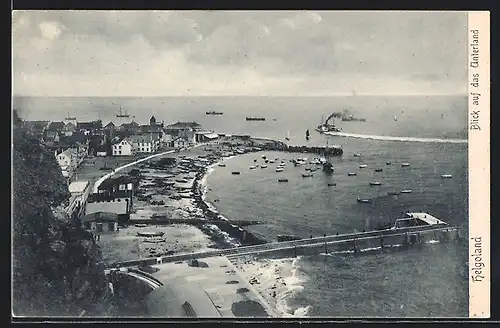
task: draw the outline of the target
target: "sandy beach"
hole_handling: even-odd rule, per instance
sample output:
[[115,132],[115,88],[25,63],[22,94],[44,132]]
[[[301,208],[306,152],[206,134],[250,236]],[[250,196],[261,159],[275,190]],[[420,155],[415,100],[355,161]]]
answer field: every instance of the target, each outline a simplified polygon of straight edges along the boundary
[[[211,143],[173,153],[138,164],[121,171],[115,176],[126,175],[134,177],[137,182],[136,190],[133,200],[133,208],[128,226],[120,228],[119,232],[102,236],[99,242],[103,253],[103,258],[106,263],[149,257],[154,257],[202,251],[212,248],[227,248],[236,247],[243,244],[243,229],[217,213],[216,207],[204,202],[204,194],[207,190],[204,182],[212,167],[219,165],[229,158],[249,152],[259,151],[261,146],[273,141],[232,138],[228,138]],[[164,217],[174,219],[194,220],[192,225],[188,223],[164,225],[134,224],[134,219],[148,220],[155,217]],[[162,237],[154,239],[137,236],[137,232],[146,231],[163,233]],[[260,243],[265,242],[250,234],[245,235],[245,244]]]

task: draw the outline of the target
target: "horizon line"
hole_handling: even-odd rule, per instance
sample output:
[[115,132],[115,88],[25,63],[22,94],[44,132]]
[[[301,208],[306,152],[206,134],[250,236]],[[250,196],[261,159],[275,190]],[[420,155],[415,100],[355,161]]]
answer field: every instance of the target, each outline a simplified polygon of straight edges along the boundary
[[462,93],[400,93],[402,94],[394,93],[395,94],[387,93],[381,93],[377,94],[373,93],[358,93],[354,94],[350,93],[328,94],[321,94],[313,95],[315,94],[293,95],[251,95],[237,94],[231,95],[213,94],[209,95],[205,94],[191,95],[131,95],[133,96],[125,95],[12,95],[12,99],[24,97],[25,98],[178,98],[187,97],[185,98],[194,97],[375,97],[379,96],[396,97],[400,97],[423,96],[427,97],[452,96],[468,96],[468,92]]

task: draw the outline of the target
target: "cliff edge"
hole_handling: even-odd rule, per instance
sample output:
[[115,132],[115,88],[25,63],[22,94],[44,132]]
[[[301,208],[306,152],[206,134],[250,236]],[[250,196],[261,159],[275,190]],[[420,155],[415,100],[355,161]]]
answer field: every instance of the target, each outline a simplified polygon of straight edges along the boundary
[[13,201],[12,230],[13,316],[71,316],[80,315],[84,311],[89,314],[102,315],[109,292],[103,266],[100,262],[100,252],[91,235],[78,226],[53,214],[53,209],[69,198],[69,192],[53,153],[49,151],[37,140],[31,137],[23,130],[22,121],[14,111],[13,132]]

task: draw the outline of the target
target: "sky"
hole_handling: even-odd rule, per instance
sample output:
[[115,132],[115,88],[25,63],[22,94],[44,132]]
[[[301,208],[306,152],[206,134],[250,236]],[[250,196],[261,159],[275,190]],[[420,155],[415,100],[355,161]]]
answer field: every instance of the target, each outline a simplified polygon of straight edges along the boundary
[[348,94],[391,95],[413,94],[438,95],[467,94],[467,12],[414,12],[262,11],[14,11],[13,16],[13,93],[17,96],[220,96],[228,95],[267,96],[331,96]]

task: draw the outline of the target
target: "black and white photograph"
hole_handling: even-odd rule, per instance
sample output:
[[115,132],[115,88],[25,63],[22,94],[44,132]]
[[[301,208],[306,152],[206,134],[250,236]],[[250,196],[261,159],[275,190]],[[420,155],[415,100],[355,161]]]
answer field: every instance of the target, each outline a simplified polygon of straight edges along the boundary
[[489,283],[488,237],[470,232],[469,205],[471,135],[489,132],[489,108],[478,110],[472,106],[488,106],[483,64],[489,54],[489,30],[472,28],[467,11],[255,11],[195,10],[189,11],[21,10],[12,12],[12,313],[13,317],[130,318],[262,318],[467,318],[471,315],[470,286]]

